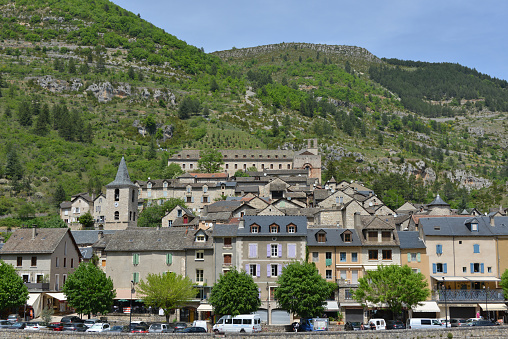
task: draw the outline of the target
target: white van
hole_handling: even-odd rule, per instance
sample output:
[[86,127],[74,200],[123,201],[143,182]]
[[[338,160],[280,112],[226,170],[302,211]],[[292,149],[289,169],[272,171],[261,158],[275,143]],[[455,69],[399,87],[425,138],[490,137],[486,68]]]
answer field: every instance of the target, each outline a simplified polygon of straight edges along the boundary
[[207,322],[204,320],[194,320],[192,324],[192,327],[201,327],[205,329],[208,333],[208,329]]
[[420,318],[411,318],[407,320],[406,328],[409,329],[422,329],[431,328],[440,328],[445,327],[442,322],[438,319]]
[[213,327],[213,332],[217,334],[218,333],[234,332],[247,333],[254,333],[261,332],[261,320],[259,314],[245,314],[232,317],[230,315],[222,316]]
[[380,318],[376,319],[370,319],[368,323],[368,328],[374,330],[386,330],[386,323],[384,319]]

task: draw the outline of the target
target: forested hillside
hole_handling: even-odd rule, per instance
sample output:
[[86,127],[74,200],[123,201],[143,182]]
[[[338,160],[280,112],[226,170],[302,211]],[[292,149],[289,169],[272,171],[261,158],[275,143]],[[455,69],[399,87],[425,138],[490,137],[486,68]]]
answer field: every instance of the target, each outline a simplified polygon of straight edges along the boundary
[[438,192],[455,208],[476,207],[484,211],[503,203],[508,176],[506,127],[507,83],[459,65],[379,59],[361,47],[285,43],[206,54],[202,49],[190,45],[107,0],[82,1],[74,0],[0,0],[0,114],[3,123],[0,135],[0,214],[15,217],[0,220],[4,226],[26,223],[44,223],[43,219],[31,219],[37,213],[55,214],[58,203],[79,192],[100,192],[103,186],[113,180],[118,162],[125,155],[132,180],[172,178],[179,171],[166,165],[169,155],[183,148],[300,148],[306,138],[318,138],[323,158],[323,181],[333,176],[337,179],[360,180],[374,189],[389,206],[396,208],[407,200],[420,203],[429,202]]

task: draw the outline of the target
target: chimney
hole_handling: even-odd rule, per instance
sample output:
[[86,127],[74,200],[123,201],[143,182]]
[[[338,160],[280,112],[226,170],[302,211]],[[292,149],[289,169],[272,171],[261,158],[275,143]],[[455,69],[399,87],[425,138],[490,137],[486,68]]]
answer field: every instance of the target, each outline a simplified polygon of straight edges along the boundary
[[495,219],[494,215],[491,215],[490,218],[490,226],[494,227],[495,226],[495,222],[494,217]]
[[103,231],[99,231],[98,234],[98,240],[100,240],[104,238],[104,236]]
[[361,227],[361,217],[359,212],[355,212],[354,215],[354,227]]
[[37,226],[38,225],[34,224],[32,226],[32,240],[34,240],[37,234]]
[[240,219],[239,224],[239,228],[242,228],[243,230],[244,226],[244,219]]

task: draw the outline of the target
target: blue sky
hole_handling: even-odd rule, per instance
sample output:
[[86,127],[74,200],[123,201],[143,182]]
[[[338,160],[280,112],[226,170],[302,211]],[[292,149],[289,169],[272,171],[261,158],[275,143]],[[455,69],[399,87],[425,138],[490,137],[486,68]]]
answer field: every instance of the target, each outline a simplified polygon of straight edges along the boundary
[[507,29],[508,0],[485,0],[481,1],[465,0],[321,0],[310,1],[298,0],[253,0],[249,1],[235,0],[185,0],[181,1],[167,0],[112,0],[118,5],[141,16],[148,21],[192,45],[204,48],[206,52],[263,45],[284,42],[323,43],[333,45],[351,45],[365,48],[378,57],[435,62],[452,62],[473,68],[497,78],[508,80],[508,68],[507,57],[508,41]]

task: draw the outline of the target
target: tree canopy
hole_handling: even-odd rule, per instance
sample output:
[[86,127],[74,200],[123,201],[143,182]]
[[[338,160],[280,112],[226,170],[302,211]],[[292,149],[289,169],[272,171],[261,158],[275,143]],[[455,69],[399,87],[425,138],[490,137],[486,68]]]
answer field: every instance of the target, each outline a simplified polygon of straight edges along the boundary
[[20,306],[25,304],[28,298],[29,293],[27,288],[23,281],[22,277],[18,275],[15,269],[12,265],[6,263],[0,260],[0,311],[9,308]]
[[109,312],[113,304],[113,300],[116,295],[113,285],[112,279],[105,274],[102,270],[91,263],[81,263],[74,273],[69,275],[63,287],[63,291],[67,298],[68,304],[76,310],[80,314],[104,314]]
[[258,287],[251,276],[244,271],[239,272],[236,268],[232,268],[229,272],[220,275],[219,279],[212,289],[209,300],[214,309],[214,312],[219,315],[232,315],[247,314],[256,311],[261,304]]
[[217,150],[213,149],[208,149],[200,152],[200,158],[198,161],[198,166],[201,171],[207,173],[218,173],[221,169],[221,165],[224,164],[223,158],[221,153]]
[[180,198],[171,198],[161,205],[155,203],[150,206],[146,206],[143,210],[138,219],[138,227],[154,227],[161,226],[162,219],[166,213],[170,211],[178,205],[182,207],[186,208],[184,200]]
[[90,213],[89,211],[78,218],[79,223],[85,228],[93,227],[94,225],[94,221],[93,217]]
[[146,281],[142,279],[136,287],[136,291],[143,296],[143,300],[146,305],[163,309],[166,319],[168,323],[171,310],[184,306],[190,299],[195,298],[198,291],[197,289],[193,287],[193,283],[190,278],[171,272],[166,272],[168,273],[156,274],[149,273],[146,279]]
[[404,306],[409,308],[416,305],[420,302],[426,300],[430,293],[425,277],[422,273],[416,273],[408,266],[388,265],[390,266],[378,266],[377,270],[367,271],[364,276],[358,280],[359,286],[354,292],[353,297],[355,300],[363,304],[370,302],[376,304],[382,303],[387,304],[389,309],[395,314],[400,314]]
[[508,269],[504,271],[501,277],[501,280],[500,285],[503,290],[505,298],[505,300],[508,296]]
[[331,294],[337,285],[327,282],[319,273],[314,263],[302,262],[294,262],[283,268],[282,272],[277,281],[279,286],[274,293],[280,307],[300,316],[301,317],[316,317],[323,315],[325,301]]

